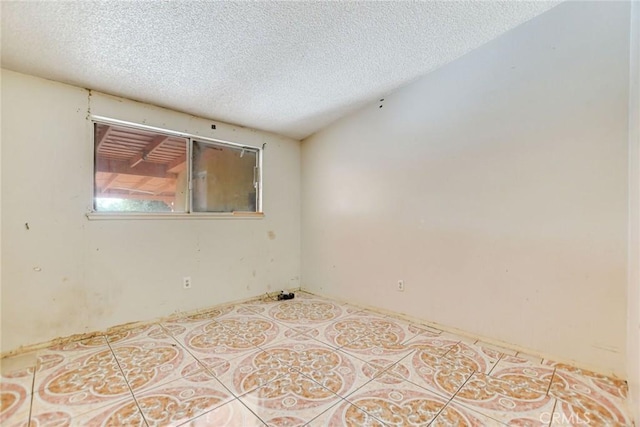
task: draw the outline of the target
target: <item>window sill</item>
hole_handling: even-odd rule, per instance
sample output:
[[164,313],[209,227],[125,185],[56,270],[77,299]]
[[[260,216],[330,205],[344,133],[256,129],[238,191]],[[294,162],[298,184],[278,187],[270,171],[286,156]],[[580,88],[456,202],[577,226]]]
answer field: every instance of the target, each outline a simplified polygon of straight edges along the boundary
[[90,220],[165,220],[218,219],[264,219],[264,212],[240,212],[218,213],[129,213],[107,212],[90,212],[85,215]]

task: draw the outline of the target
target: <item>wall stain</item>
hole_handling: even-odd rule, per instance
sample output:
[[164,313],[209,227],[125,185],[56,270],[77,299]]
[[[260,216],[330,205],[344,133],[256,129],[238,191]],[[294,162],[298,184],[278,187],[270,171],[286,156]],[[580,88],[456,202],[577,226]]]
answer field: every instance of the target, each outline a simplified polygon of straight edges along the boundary
[[[221,304],[212,307],[208,307],[204,309],[190,310],[189,311],[177,310],[171,315],[144,321],[135,321],[107,328],[106,330],[85,332],[62,337],[58,337],[47,341],[33,344],[21,345],[14,349],[0,353],[0,359],[20,355],[42,349],[57,345],[62,345],[112,334],[141,327],[154,325],[167,320],[174,320],[186,316],[198,314],[216,313],[221,305],[223,306],[228,304]],[[46,324],[42,323],[37,326],[51,328],[51,323]],[[257,301],[263,297],[255,297],[246,301]],[[271,289],[271,285],[267,285],[268,289]],[[103,310],[100,312],[107,312]]]
[[273,240],[277,237],[276,236],[275,232],[270,230],[267,234],[269,239],[272,240]]
[[88,91],[87,106],[87,111],[86,120],[89,120],[91,117],[91,102],[92,90],[90,89],[85,89]]

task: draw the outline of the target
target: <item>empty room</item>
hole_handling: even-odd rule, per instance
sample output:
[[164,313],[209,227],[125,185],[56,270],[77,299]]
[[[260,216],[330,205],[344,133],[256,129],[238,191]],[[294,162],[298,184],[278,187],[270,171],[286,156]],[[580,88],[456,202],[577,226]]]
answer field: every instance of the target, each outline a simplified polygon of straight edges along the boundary
[[1,1],[0,208],[1,231],[0,426],[640,426],[640,3],[633,1],[438,1],[251,2],[175,1]]

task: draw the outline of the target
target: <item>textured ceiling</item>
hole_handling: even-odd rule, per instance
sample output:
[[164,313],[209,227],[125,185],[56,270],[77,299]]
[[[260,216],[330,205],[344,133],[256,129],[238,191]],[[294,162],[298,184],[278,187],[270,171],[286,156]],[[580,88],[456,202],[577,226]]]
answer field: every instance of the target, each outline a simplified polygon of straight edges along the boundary
[[138,2],[111,1],[97,2],[20,2],[2,1],[2,67],[9,69],[154,104],[208,118],[270,131],[300,139],[313,133],[335,120],[464,54],[552,7],[556,2],[199,2],[192,1]]

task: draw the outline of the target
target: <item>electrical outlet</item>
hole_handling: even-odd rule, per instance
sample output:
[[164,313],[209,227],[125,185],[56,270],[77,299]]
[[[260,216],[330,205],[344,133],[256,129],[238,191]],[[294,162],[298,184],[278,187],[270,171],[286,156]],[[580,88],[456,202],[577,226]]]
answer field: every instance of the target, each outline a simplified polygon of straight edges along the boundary
[[399,292],[403,292],[405,290],[404,281],[402,280],[398,280],[397,285],[397,289]]
[[186,289],[190,289],[192,285],[191,278],[192,277],[183,277],[183,288]]

